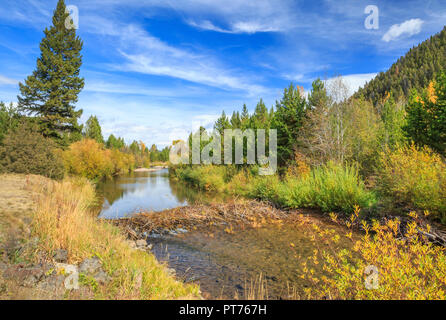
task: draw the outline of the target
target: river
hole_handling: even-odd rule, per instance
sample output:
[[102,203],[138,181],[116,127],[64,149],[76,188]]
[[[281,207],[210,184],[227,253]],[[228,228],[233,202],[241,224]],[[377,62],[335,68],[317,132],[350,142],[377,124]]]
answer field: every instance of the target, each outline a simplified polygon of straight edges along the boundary
[[98,185],[98,192],[102,195],[104,200],[100,216],[102,218],[114,219],[124,217],[139,212],[160,211],[199,202],[217,201],[219,197],[216,195],[211,195],[201,192],[175,181],[169,177],[168,169],[161,169],[156,171],[140,172],[133,172],[129,174],[117,176],[113,178],[105,180]]
[[[229,234],[220,227],[210,227],[204,232],[190,230],[186,233],[147,239],[153,246],[152,252],[158,260],[165,263],[176,272],[176,277],[185,282],[193,282],[199,284],[205,298],[236,298],[279,299],[304,298],[304,289],[312,284],[302,279],[302,262],[312,257],[315,248],[322,246],[309,236],[310,226],[285,224],[281,225],[269,225],[253,229],[241,229]],[[101,214],[102,218],[115,218],[124,217],[139,211],[157,211],[199,202],[220,201],[224,199],[199,192],[170,178],[167,169],[157,171],[134,173],[105,181],[97,187],[104,197],[104,202]],[[322,222],[322,228],[334,228],[339,233],[343,232],[342,228]],[[344,247],[350,245],[345,242],[339,244]]]

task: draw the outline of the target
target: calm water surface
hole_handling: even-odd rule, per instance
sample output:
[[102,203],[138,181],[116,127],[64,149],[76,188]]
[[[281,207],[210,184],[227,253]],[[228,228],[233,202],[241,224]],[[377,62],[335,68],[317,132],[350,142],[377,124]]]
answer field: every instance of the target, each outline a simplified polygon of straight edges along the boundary
[[205,202],[217,200],[217,197],[202,193],[174,180],[169,178],[168,169],[157,170],[159,171],[145,172],[136,172],[108,179],[98,185],[98,191],[102,195],[104,200],[100,217],[113,219],[127,216],[137,212],[146,211],[160,211],[199,202]]

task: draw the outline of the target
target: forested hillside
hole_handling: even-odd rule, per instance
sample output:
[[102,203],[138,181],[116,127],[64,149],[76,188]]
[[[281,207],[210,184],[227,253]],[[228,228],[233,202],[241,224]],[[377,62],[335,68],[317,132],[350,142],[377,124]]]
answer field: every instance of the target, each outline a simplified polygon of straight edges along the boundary
[[394,63],[388,71],[381,73],[356,93],[356,97],[363,95],[366,99],[370,100],[376,105],[386,97],[388,93],[392,92],[395,100],[402,98],[407,99],[410,94],[411,89],[415,88],[418,89],[426,88],[429,84],[437,75],[442,70],[446,69],[446,26],[441,32],[431,37],[417,46],[413,48],[404,56]]

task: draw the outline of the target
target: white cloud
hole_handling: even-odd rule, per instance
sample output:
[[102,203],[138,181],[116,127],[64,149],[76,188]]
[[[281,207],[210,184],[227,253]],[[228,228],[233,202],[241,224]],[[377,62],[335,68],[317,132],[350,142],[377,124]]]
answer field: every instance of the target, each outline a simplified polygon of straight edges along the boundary
[[[253,1],[241,0],[227,0],[223,1],[207,0],[179,0],[175,1],[159,0],[126,0],[125,5],[126,10],[130,7],[136,8],[139,12],[145,15],[155,15],[162,10],[175,10],[182,18],[185,22],[194,27],[201,29],[224,33],[246,33],[250,34],[258,32],[283,32],[289,30],[295,26],[298,20],[295,15],[297,8],[296,3],[291,0],[257,0]],[[96,1],[86,0],[78,0],[82,5],[83,8],[95,10],[99,1],[105,9],[110,9],[124,6],[124,2],[117,0],[100,0]]]
[[212,23],[212,22],[208,20],[204,20],[200,22],[197,22],[193,20],[187,20],[186,22],[190,25],[199,29],[213,31],[222,33],[239,34],[245,33],[248,34],[252,34],[260,32],[277,32],[282,31],[280,27],[268,25],[253,21],[248,21],[244,22],[242,21],[231,24],[229,29],[225,29],[217,26]]
[[211,56],[172,46],[153,36],[139,27],[134,25],[130,25],[120,28],[119,35],[121,46],[118,50],[126,60],[124,64],[112,66],[116,69],[147,74],[173,77],[222,89],[239,90],[245,91],[251,95],[257,95],[267,90],[263,87],[252,83],[242,76],[240,76],[234,71],[230,71],[216,59]]
[[[359,88],[364,86],[365,84],[371,80],[376,77],[377,73],[368,73],[366,74],[353,74],[342,76],[341,76],[343,84],[345,84],[349,92],[349,96],[353,95]],[[334,77],[336,78],[330,78],[325,81],[329,83],[332,82],[339,77]]]
[[236,33],[245,33],[252,34],[258,32],[276,32],[281,31],[281,28],[278,26],[271,25],[259,23],[260,22],[249,21],[245,22],[243,21],[239,21],[241,22],[234,23],[232,27],[233,31]]
[[0,75],[0,85],[17,85],[19,81],[5,77],[5,76]]
[[402,36],[406,36],[409,37],[413,35],[415,35],[421,32],[421,29],[424,22],[420,19],[411,19],[399,24],[392,25],[388,31],[383,35],[382,40],[386,42],[389,42],[397,39]]

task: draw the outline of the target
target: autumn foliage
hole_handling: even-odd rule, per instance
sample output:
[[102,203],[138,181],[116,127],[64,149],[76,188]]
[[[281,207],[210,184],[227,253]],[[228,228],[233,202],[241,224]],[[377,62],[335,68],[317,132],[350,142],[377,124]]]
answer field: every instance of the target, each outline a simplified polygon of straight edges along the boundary
[[68,150],[64,151],[62,155],[66,169],[69,174],[81,176],[91,179],[98,179],[103,177],[112,176],[121,173],[128,172],[133,166],[134,162],[133,155],[123,153],[115,149],[113,150],[107,149],[101,144],[91,139],[85,139],[71,145]]
[[403,205],[409,206],[414,209],[430,210],[434,216],[438,217],[446,223],[446,165],[439,155],[433,152],[427,147],[419,148],[412,144],[406,147],[401,147],[392,152],[382,152],[378,173],[379,177],[378,182],[379,189],[383,195],[391,197],[393,203]]
[[[312,260],[303,262],[306,273],[302,276],[315,285],[306,289],[307,298],[328,299],[393,299],[397,300],[410,299],[438,299],[442,300],[446,298],[446,255],[443,247],[436,246],[428,241],[424,235],[430,231],[430,226],[422,224],[422,220],[414,211],[410,215],[412,220],[406,224],[404,230],[399,219],[391,219],[382,224],[376,220],[371,223],[359,220],[359,207],[351,218],[350,229],[354,223],[359,224],[365,233],[359,240],[353,239],[350,232],[346,235],[354,244],[353,249],[335,250],[328,249],[321,252],[316,252]],[[319,277],[314,276],[311,271],[314,264],[322,264],[326,275]],[[323,232],[316,230],[314,236],[322,242]],[[337,222],[337,217],[332,214],[332,219]]]

